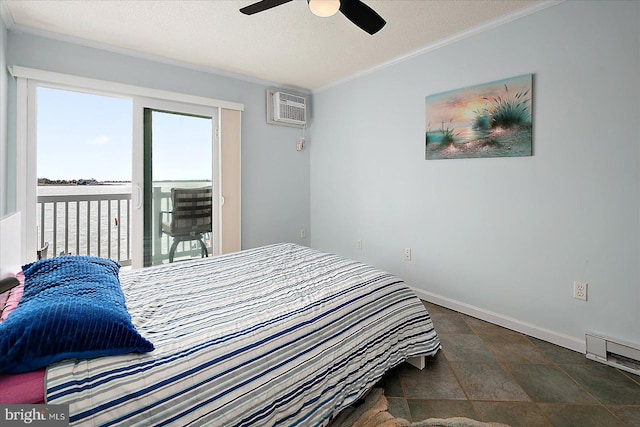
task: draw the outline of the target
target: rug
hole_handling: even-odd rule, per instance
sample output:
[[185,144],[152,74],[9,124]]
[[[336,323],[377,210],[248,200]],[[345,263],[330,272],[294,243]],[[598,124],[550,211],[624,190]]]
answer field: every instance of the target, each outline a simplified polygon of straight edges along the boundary
[[384,390],[380,388],[375,388],[370,391],[363,404],[355,408],[351,407],[344,410],[330,423],[329,427],[430,427],[434,426],[447,427],[509,427],[508,425],[499,423],[486,423],[463,417],[458,417],[442,419],[434,418],[412,423],[404,419],[395,417],[388,412],[388,402],[384,394]]

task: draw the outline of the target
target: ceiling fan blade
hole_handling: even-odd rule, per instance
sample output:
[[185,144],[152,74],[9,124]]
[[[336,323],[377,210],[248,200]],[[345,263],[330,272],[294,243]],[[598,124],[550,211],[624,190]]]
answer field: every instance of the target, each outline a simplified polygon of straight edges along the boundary
[[275,7],[289,2],[293,0],[263,0],[240,9],[240,12],[246,15],[250,15],[267,10],[274,7]]
[[372,35],[382,29],[387,22],[377,13],[371,8],[365,4],[360,0],[341,0],[340,9],[339,9],[347,19],[368,33]]

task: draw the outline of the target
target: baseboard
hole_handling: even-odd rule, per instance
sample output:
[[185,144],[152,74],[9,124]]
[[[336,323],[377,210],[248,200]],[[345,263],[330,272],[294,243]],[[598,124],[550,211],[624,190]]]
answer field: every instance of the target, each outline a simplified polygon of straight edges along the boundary
[[465,303],[425,291],[412,287],[411,288],[418,297],[424,300],[465,314],[542,340],[585,354],[586,348],[584,339],[573,337],[544,328],[507,316],[487,310]]

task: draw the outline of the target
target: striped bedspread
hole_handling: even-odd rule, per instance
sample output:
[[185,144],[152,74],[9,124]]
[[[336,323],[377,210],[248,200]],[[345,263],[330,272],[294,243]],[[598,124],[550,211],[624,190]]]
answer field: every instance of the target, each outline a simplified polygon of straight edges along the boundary
[[121,273],[121,283],[133,322],[142,335],[154,343],[156,349],[150,353],[63,361],[48,367],[46,379],[47,403],[70,405],[71,425],[216,426],[322,426],[376,383],[388,369],[415,355],[432,355],[441,347],[430,318],[421,302],[400,279],[359,262],[292,244],[278,244],[222,256],[177,263]]

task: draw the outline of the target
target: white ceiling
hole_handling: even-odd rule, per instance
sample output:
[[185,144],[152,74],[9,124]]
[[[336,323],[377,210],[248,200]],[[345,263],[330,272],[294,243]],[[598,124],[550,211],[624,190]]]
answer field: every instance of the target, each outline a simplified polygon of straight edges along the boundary
[[387,21],[386,27],[372,36],[359,29],[339,13],[331,18],[318,18],[309,12],[306,0],[297,0],[251,16],[240,14],[239,9],[254,2],[249,0],[10,0],[5,2],[9,12],[8,27],[15,31],[24,31],[130,53],[134,52],[188,64],[197,67],[312,91],[322,88],[405,57],[458,39],[467,35],[517,18],[557,3],[557,1],[513,0],[363,0]]

